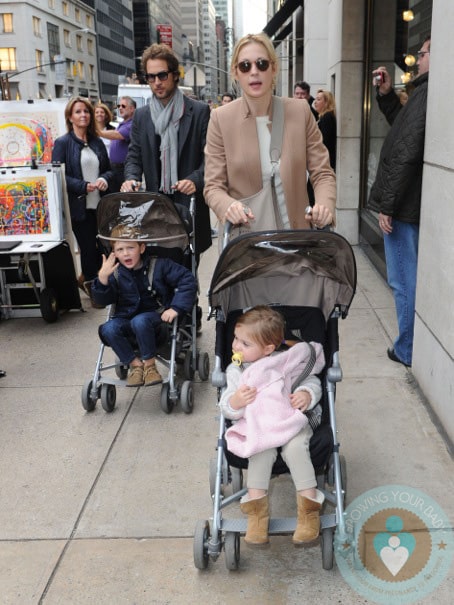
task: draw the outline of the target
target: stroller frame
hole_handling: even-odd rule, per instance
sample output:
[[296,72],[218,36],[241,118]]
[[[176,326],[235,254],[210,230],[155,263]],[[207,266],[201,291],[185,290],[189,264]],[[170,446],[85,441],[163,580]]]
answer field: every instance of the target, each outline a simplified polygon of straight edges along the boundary
[[[327,243],[336,243],[337,238],[341,239],[354,270],[351,299],[348,304],[336,304],[330,314],[326,323],[327,328],[334,336],[329,367],[325,368],[323,383],[329,417],[329,426],[332,434],[333,444],[328,463],[321,468],[316,469],[317,486],[324,494],[326,503],[334,506],[336,511],[320,514],[320,540],[322,555],[322,567],[327,570],[332,569],[334,562],[334,552],[345,552],[345,547],[351,540],[346,531],[344,508],[346,492],[346,461],[340,453],[340,445],[338,441],[335,407],[336,384],[342,380],[337,331],[339,318],[345,318],[356,286],[356,268],[353,254],[349,245],[341,236],[329,233]],[[210,490],[213,506],[213,514],[210,520],[201,520],[197,522],[194,535],[193,552],[194,564],[197,569],[206,569],[210,561],[216,561],[223,549],[225,553],[225,564],[227,569],[233,571],[238,569],[240,558],[240,536],[247,530],[247,518],[224,519],[221,512],[230,505],[240,500],[247,491],[243,486],[242,469],[230,466],[225,453],[226,444],[224,435],[226,427],[226,419],[220,413],[216,460],[210,461]],[[219,260],[221,271],[216,270],[213,279],[215,291],[226,289],[238,279],[234,277],[236,266],[230,271],[229,260],[223,265],[224,255],[229,253],[225,249]],[[269,535],[292,533],[296,529],[297,519],[293,517],[286,518],[270,518]],[[212,374],[212,383],[217,389],[219,400],[222,389],[226,386],[226,381],[221,352],[216,348],[215,369]],[[239,237],[227,247],[230,248],[241,240],[252,240],[251,249],[255,241],[258,247],[263,247],[260,237],[273,243],[279,236],[279,232],[268,233],[264,232]],[[210,311],[210,317],[214,316],[225,322],[225,310],[217,308]],[[228,496],[223,496],[223,487],[230,483],[233,493]],[[247,275],[246,280],[250,275],[250,266],[256,261],[252,260],[246,270]],[[256,266],[264,266],[263,259],[258,258]],[[316,234],[314,244],[318,244],[318,238],[323,236]],[[221,287],[216,290],[217,284],[223,283]],[[326,484],[333,488],[326,490]],[[240,252],[246,254],[245,247]],[[231,251],[231,259],[235,256]]]
[[[209,379],[210,364],[208,353],[198,352],[196,339],[197,325],[197,307],[194,303],[191,312],[191,320],[189,324],[184,322],[177,316],[173,321],[169,330],[167,325],[162,325],[161,333],[157,339],[157,358],[168,370],[168,376],[162,381],[160,400],[161,409],[169,415],[176,404],[180,403],[183,412],[187,414],[192,413],[194,404],[193,381],[196,370],[202,382]],[[81,398],[83,408],[89,412],[94,410],[99,398],[103,409],[109,413],[114,410],[116,402],[116,386],[125,386],[128,372],[128,366],[121,363],[118,357],[114,364],[103,364],[104,349],[108,346],[101,342],[94,373],[85,383],[82,389]],[[190,239],[191,259],[191,272],[196,277],[196,264],[194,251],[194,236],[195,198],[191,197],[189,209],[191,228],[189,235]],[[185,380],[181,382],[177,376],[177,359],[184,354],[183,371]],[[113,304],[108,308],[107,321],[111,318],[114,312]],[[109,370],[114,370],[117,378],[102,375]],[[134,199],[135,195],[145,196],[143,193],[134,194],[128,194],[129,199]],[[152,196],[157,194],[150,193],[146,195]],[[138,241],[144,242],[144,238]]]

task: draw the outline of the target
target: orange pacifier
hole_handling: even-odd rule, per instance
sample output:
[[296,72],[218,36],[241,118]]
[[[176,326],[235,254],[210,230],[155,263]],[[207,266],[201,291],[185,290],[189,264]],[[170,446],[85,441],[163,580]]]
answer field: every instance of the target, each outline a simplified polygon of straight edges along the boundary
[[240,352],[234,352],[231,358],[233,365],[238,366],[238,367],[242,365],[243,361],[243,354]]

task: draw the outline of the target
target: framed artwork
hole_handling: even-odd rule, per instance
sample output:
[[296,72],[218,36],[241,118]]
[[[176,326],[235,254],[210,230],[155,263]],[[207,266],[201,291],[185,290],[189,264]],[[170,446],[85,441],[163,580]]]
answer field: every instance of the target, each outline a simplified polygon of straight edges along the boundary
[[24,101],[0,101],[0,168],[11,167],[30,166],[33,160],[40,163],[51,163],[52,150],[55,139],[66,132],[64,113],[67,99],[51,101],[39,100],[30,102]]
[[59,241],[63,239],[64,224],[63,215],[62,182],[61,170],[58,166],[41,169],[22,168],[18,169],[8,169],[0,171],[0,241],[8,241],[19,240],[23,242],[32,241]]

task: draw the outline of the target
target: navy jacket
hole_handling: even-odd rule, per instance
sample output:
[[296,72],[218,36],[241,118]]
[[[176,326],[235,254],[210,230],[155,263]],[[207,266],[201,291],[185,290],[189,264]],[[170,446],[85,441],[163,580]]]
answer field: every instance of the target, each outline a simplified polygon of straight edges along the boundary
[[[114,317],[131,318],[138,314],[147,310],[157,309],[156,299],[166,308],[171,308],[179,313],[190,312],[194,304],[197,292],[197,281],[189,270],[168,258],[158,258],[155,262],[151,290],[149,286],[148,274],[151,257],[146,254],[143,257],[144,262],[139,274],[119,264],[117,276],[111,275],[107,286],[103,285],[97,277],[92,284],[91,293],[95,302],[106,306],[112,304],[116,305]],[[140,295],[140,290],[147,293],[146,297]],[[140,289],[136,277],[141,280]]]
[[[57,138],[55,142],[52,154],[52,162],[65,163],[65,174],[71,217],[73,221],[81,221],[85,220],[87,182],[83,179],[80,160],[82,148],[85,146],[85,142],[79,139],[72,131],[62,136]],[[94,152],[98,158],[99,162],[99,177],[103,178],[110,184],[114,173],[111,170],[110,163],[106,148],[102,140],[98,137],[90,137],[87,144]],[[101,197],[105,192],[100,192]]]
[[416,88],[404,107],[393,90],[388,94],[378,98],[379,105],[387,120],[392,126],[386,137],[382,147],[376,178],[371,190],[368,206],[376,211],[392,217],[403,222],[419,224],[421,199],[426,117],[428,85],[428,72],[418,77],[413,83]]
[[[202,253],[211,246],[211,234],[209,209],[204,200],[203,194],[205,161],[204,154],[206,135],[210,114],[209,106],[205,103],[184,97],[184,112],[180,122],[178,134],[178,179],[189,179],[194,182],[196,189],[195,244],[196,254]],[[141,181],[144,174],[146,190],[150,192],[158,192],[161,178],[160,159],[160,138],[156,133],[152,119],[149,104],[135,111],[131,132],[131,137],[126,160],[124,176],[126,180]],[[170,196],[173,201],[189,208],[190,197],[178,192]]]

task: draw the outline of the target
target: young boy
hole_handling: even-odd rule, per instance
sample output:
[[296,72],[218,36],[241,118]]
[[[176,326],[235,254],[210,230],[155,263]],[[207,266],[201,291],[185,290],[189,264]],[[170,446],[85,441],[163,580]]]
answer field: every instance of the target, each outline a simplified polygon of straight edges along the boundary
[[249,310],[240,317],[235,325],[232,362],[226,369],[227,385],[221,396],[220,405],[223,416],[235,421],[225,434],[229,451],[243,458],[248,458],[247,495],[242,498],[240,508],[249,517],[245,540],[249,545],[260,546],[268,543],[269,506],[268,489],[273,465],[277,456],[277,448],[281,446],[281,454],[289,469],[296,488],[298,513],[297,526],[293,536],[293,543],[298,546],[315,540],[319,534],[319,514],[324,497],[316,487],[316,479],[310,456],[309,445],[312,432],[305,412],[315,408],[321,396],[321,385],[316,373],[321,371],[325,364],[322,345],[311,343],[316,355],[315,363],[309,374],[292,393],[292,387],[302,376],[310,357],[310,346],[303,342],[297,343],[288,350],[274,354],[284,340],[284,320],[281,314],[267,306],[259,305]]
[[[162,378],[156,367],[156,330],[161,322],[171,323],[177,315],[191,311],[197,292],[197,282],[191,272],[186,268],[167,258],[153,258],[148,252],[144,243],[126,238],[135,236],[126,227],[113,228],[111,236],[115,238],[111,243],[113,252],[107,257],[103,254],[103,262],[98,274],[92,285],[92,294],[95,302],[105,306],[115,303],[115,311],[113,317],[99,328],[101,340],[112,348],[122,363],[130,367],[126,385],[132,387],[153,385],[162,382]],[[131,336],[135,337],[140,354],[137,356],[131,343]],[[149,284],[150,264],[154,263],[152,280]]]

